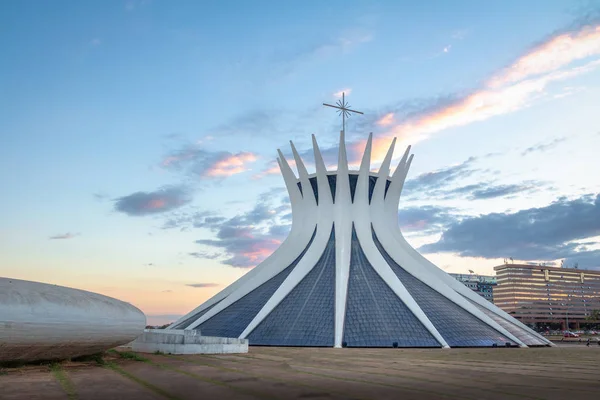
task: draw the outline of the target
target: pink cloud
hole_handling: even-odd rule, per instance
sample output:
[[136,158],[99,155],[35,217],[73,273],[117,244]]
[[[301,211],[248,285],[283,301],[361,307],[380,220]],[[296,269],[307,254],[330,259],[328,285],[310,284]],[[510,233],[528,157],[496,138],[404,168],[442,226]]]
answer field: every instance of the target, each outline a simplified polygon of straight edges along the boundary
[[[274,175],[278,175],[280,174],[280,170],[279,166],[276,161],[272,161],[266,168],[259,173],[256,174],[251,177],[254,179],[261,179],[265,177],[266,176]],[[293,169],[295,169],[296,165],[295,160],[291,159],[292,160],[287,160],[289,165]]]
[[[392,137],[398,137],[401,142],[414,143],[425,139],[430,135],[450,128],[463,126],[530,107],[536,101],[547,97],[546,89],[552,83],[563,81],[596,70],[600,67],[600,60],[588,60],[584,65],[570,66],[572,62],[600,55],[600,26],[582,28],[579,32],[558,35],[531,50],[494,76],[480,89],[462,98],[424,114],[394,124],[391,113],[385,115],[377,121],[378,125],[388,127],[385,132],[373,140],[372,162],[381,161],[386,153]],[[349,146],[354,149],[354,154],[362,154],[366,141],[358,141]],[[351,163],[358,164],[361,159],[355,158]]]
[[376,123],[377,125],[382,126],[387,126],[391,125],[394,121],[394,113],[388,113],[379,119]]
[[277,239],[266,239],[254,244],[248,249],[244,251],[239,253],[238,257],[243,257],[245,260],[247,265],[255,266],[259,264],[263,261],[269,256],[280,246],[282,242]]
[[490,87],[499,87],[511,83],[516,82],[531,76],[551,72],[566,66],[575,61],[599,55],[600,53],[600,26],[587,26],[576,32],[565,33],[554,37],[533,49],[531,52],[521,57],[499,74],[493,77],[489,82]]
[[152,199],[145,203],[142,207],[149,210],[153,210],[162,209],[166,207],[167,203],[167,199],[162,198],[158,198],[156,199]]
[[244,172],[248,170],[247,164],[255,162],[258,158],[254,153],[246,152],[240,152],[240,153],[229,155],[217,161],[204,172],[204,175],[210,177],[227,177]]

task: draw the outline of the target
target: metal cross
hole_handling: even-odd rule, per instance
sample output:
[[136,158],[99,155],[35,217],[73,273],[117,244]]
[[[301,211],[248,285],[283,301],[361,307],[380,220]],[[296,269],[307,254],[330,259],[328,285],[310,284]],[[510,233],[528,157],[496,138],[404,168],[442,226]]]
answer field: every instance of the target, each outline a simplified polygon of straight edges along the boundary
[[342,95],[342,99],[337,101],[335,106],[334,105],[323,103],[324,106],[326,106],[338,109],[338,114],[342,115],[343,125],[343,131],[345,134],[345,121],[346,117],[350,117],[351,113],[363,114],[364,116],[363,112],[358,111],[348,108],[349,104],[345,102],[345,94],[343,91]]

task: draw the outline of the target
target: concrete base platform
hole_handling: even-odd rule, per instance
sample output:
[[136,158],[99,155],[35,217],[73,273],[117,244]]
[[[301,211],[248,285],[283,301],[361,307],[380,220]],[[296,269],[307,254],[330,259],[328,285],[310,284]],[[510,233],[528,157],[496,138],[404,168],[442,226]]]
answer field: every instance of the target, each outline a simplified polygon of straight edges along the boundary
[[176,330],[146,329],[143,334],[129,344],[134,352],[151,353],[160,352],[166,354],[223,354],[248,353],[248,339],[202,336],[198,331],[192,330]]

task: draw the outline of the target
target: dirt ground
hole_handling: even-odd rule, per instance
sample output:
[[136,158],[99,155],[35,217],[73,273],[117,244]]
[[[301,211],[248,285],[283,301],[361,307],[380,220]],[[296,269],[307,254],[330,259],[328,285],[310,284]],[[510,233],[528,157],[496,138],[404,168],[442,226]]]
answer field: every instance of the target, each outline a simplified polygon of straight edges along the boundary
[[559,400],[600,399],[600,346],[563,345],[556,348],[522,349],[379,349],[285,348],[251,347],[249,354],[231,355],[201,355],[185,356],[136,354],[122,348],[107,353],[103,358],[82,362],[65,362],[58,364],[0,369],[0,400],[46,399],[324,399],[534,399],[554,399]]

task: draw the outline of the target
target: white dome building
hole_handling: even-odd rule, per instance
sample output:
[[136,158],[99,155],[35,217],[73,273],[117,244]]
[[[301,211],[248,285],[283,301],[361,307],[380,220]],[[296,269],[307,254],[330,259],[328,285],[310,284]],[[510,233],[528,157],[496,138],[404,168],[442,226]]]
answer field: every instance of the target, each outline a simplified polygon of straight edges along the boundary
[[36,282],[0,277],[0,363],[9,362],[24,362],[73,358],[98,353],[117,346],[129,343],[143,332],[146,322],[146,318],[142,311],[130,304],[110,297],[82,290]]
[[550,342],[472,291],[427,260],[407,243],[399,229],[398,208],[401,193],[412,159],[408,148],[391,177],[390,170],[395,138],[377,174],[370,171],[372,136],[368,140],[359,171],[349,171],[343,130],[340,139],[338,171],[327,171],[314,136],[313,141],[316,174],[309,175],[300,156],[292,144],[292,149],[299,176],[295,176],[280,150],[278,160],[291,202],[293,221],[290,234],[278,249],[262,263],[209,300],[171,325],[169,329],[200,330],[202,335],[247,338],[250,345],[350,347],[432,347],[551,346]]

